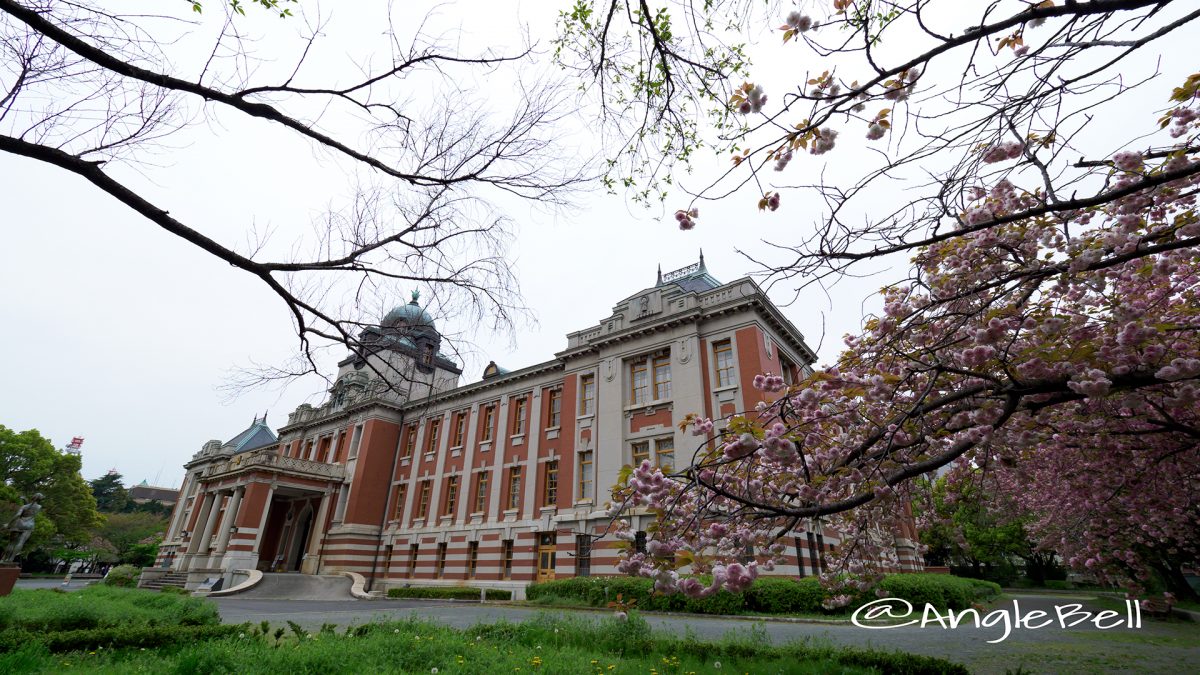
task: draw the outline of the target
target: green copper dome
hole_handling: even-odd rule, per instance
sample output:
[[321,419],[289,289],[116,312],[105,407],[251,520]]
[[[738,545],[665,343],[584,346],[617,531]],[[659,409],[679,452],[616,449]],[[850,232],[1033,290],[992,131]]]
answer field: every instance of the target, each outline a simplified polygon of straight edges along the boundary
[[412,300],[408,304],[395,307],[385,315],[381,323],[382,327],[419,326],[426,326],[430,328],[436,328],[433,319],[418,303],[419,295],[418,291],[413,291]]

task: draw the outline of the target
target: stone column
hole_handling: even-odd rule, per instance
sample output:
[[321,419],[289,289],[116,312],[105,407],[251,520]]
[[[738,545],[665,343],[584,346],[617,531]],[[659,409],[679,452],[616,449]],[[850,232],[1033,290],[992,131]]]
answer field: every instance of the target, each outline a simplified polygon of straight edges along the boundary
[[179,492],[176,505],[173,511],[170,525],[164,539],[164,543],[173,541],[178,536],[178,532],[182,529],[186,521],[187,502],[188,494],[193,489],[193,475],[189,472],[186,476]]
[[275,485],[272,483],[269,487],[263,504],[260,519],[253,543],[252,552],[257,556],[262,556],[261,545],[265,536],[265,532],[270,514],[270,510],[274,495]]
[[234,525],[240,503],[245,490],[245,486],[239,486],[233,492],[228,505],[225,510],[225,515],[221,523],[215,553],[222,554],[226,552],[231,534],[231,530]]
[[321,544],[324,536],[324,526],[327,518],[331,492],[327,489],[322,498],[310,531],[310,541],[306,550],[306,556],[301,567],[302,574],[318,574],[319,568]]
[[215,492],[212,507],[209,512],[207,521],[204,527],[200,532],[200,538],[199,545],[195,552],[199,555],[205,555],[209,553],[210,549],[210,542],[218,521],[218,517],[220,513],[220,503],[224,495],[224,491]]
[[209,492],[205,492],[202,497],[203,501],[197,518],[195,522],[195,526],[198,530],[192,531],[187,550],[188,555],[197,553],[200,543],[200,532],[206,524],[213,506],[215,493]]

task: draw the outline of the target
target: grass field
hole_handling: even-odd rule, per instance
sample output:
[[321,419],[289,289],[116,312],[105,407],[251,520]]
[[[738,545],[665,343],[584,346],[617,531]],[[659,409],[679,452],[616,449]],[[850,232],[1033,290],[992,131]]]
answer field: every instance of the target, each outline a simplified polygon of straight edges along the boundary
[[133,589],[96,588],[69,594],[49,590],[21,592],[0,600],[4,623],[0,635],[0,673],[49,673],[72,672],[121,673],[365,673],[377,672],[439,673],[638,673],[656,675],[695,673],[967,673],[962,667],[941,660],[895,652],[878,652],[802,645],[772,646],[762,630],[752,627],[715,642],[655,633],[635,612],[626,619],[611,617],[600,621],[544,614],[525,622],[488,624],[460,630],[419,619],[356,626],[342,632],[331,625],[311,632],[296,624],[220,626],[212,602]]

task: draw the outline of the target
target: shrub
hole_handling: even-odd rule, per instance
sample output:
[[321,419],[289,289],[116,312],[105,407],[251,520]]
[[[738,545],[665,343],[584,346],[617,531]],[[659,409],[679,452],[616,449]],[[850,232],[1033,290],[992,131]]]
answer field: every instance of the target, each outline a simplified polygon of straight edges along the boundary
[[141,573],[139,568],[132,565],[119,565],[110,569],[108,573],[102,581],[105,585],[129,588],[137,587],[136,586]]
[[[457,599],[470,600],[479,600],[481,589],[466,587],[409,587],[405,588],[392,588],[388,590],[387,597],[393,598]],[[498,589],[486,589],[486,600],[511,600],[511,591]]]
[[[703,614],[738,614],[746,611],[773,614],[823,613],[822,603],[828,595],[816,578],[794,579],[783,577],[760,577],[744,593],[736,594],[722,590],[707,598],[693,599],[679,594],[655,595],[652,580],[633,577],[590,577],[558,580],[530,585],[527,589],[527,598],[535,602],[553,599],[564,599],[591,606],[604,606],[620,594],[625,602],[635,600],[635,608],[652,611],[680,611]],[[886,575],[879,586],[890,595],[907,600],[917,608],[929,603],[939,608],[966,609],[978,602],[1000,595],[1000,586],[992,582],[942,574],[905,574]],[[854,605],[875,599],[874,591],[862,595]]]
[[24,630],[12,630],[0,632],[0,653],[15,651],[27,645],[40,645],[53,653],[107,649],[134,648],[154,648],[172,645],[180,645],[200,641],[230,637],[246,630],[245,626],[223,625],[188,626],[169,625],[151,626],[134,626],[94,628],[77,630],[35,632]]
[[821,605],[826,595],[816,578],[795,579],[765,577],[758,579],[745,593],[746,608],[751,611],[772,614],[797,613],[818,613],[822,611]]
[[1060,590],[1070,590],[1074,588],[1072,582],[1064,580],[1045,580],[1045,587],[1049,589]]

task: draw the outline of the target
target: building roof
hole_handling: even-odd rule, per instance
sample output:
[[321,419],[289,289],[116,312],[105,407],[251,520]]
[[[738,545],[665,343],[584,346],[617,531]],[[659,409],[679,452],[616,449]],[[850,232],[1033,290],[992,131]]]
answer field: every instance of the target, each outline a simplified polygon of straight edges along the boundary
[[129,489],[130,497],[135,500],[152,501],[159,501],[165,503],[173,503],[178,500],[179,491],[175,489],[157,486],[150,486],[145,480],[140,484]]
[[256,417],[251,426],[221,446],[223,450],[228,450],[231,454],[275,444],[278,439],[276,435],[266,423],[266,416],[260,419]]
[[430,328],[436,328],[433,318],[418,303],[419,291],[413,291],[411,301],[407,304],[398,306],[389,311],[383,318],[380,325],[384,327],[417,326],[426,326]]
[[702,292],[714,289],[723,284],[710,275],[706,268],[703,254],[701,250],[698,262],[676,270],[663,275],[660,265],[655,288],[674,283],[686,292]]

